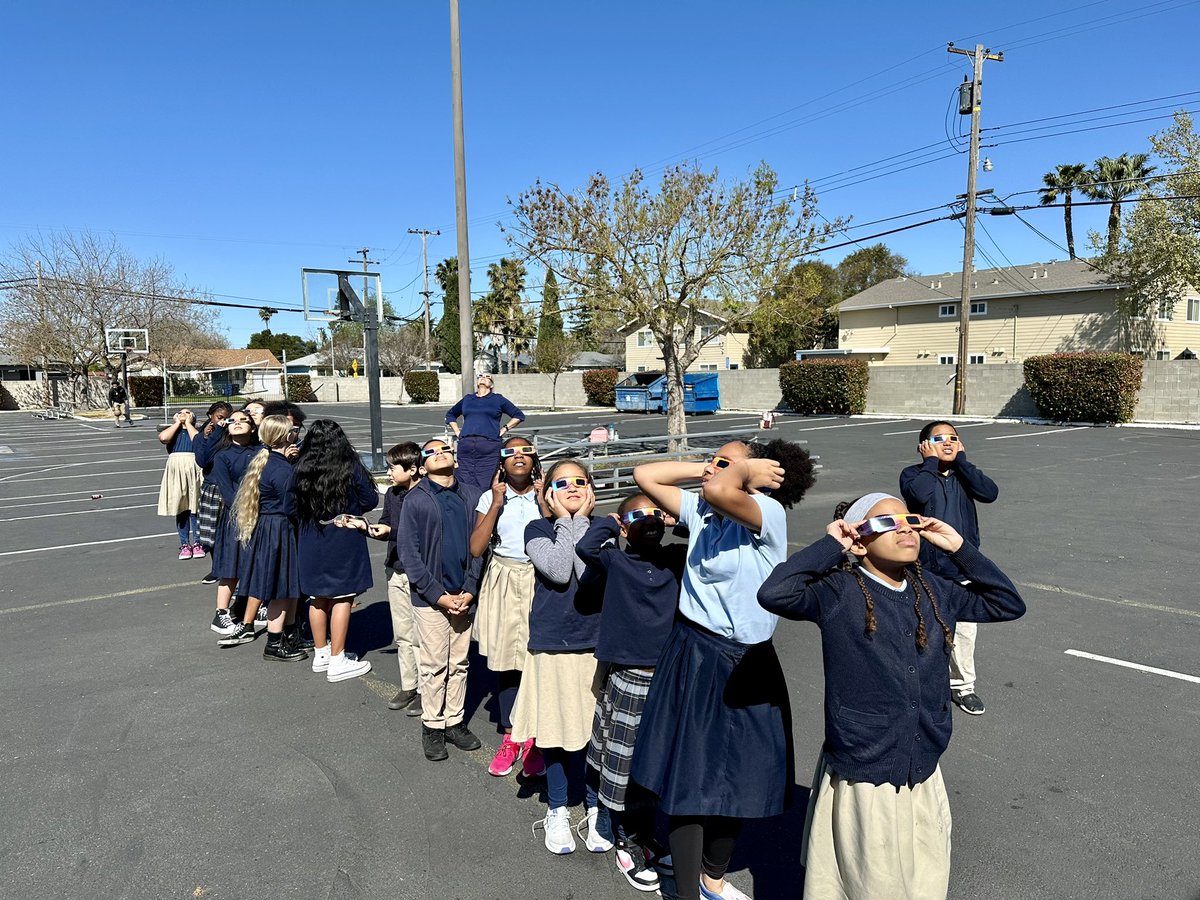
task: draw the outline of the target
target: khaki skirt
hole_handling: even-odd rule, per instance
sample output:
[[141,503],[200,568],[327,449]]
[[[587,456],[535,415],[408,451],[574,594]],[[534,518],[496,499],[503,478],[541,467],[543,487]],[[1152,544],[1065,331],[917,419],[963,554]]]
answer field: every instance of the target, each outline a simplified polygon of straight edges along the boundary
[[489,670],[497,672],[523,670],[529,638],[529,618],[535,582],[533,565],[529,562],[492,555],[482,579],[472,636],[478,643],[480,655],[486,657]]
[[599,666],[592,650],[574,652],[528,652],[523,665],[523,674],[512,717],[513,725],[512,740],[518,743],[535,737],[539,747],[556,747],[571,751],[583,749],[590,741],[591,727],[597,699],[603,687],[605,670]]
[[166,467],[161,481],[157,512],[159,516],[175,516],[184,511],[199,512],[200,504],[200,494],[203,477],[201,469],[197,466],[194,453],[189,451],[168,453]]
[[829,768],[822,752],[813,780],[801,847],[801,861],[806,865],[804,900],[873,900],[884,896],[912,900],[945,900],[948,890],[951,848],[951,813],[939,765],[929,779],[915,786],[897,788],[890,784],[877,785],[843,779]]

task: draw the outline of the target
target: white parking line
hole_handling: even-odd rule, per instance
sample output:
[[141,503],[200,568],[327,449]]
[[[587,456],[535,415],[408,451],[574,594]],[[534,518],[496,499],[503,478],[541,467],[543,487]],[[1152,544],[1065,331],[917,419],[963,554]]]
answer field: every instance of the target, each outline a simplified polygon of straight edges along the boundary
[[[81,491],[69,491],[65,492],[8,497],[0,497],[0,500],[9,501],[49,498],[52,497],[78,497]],[[124,485],[111,488],[100,487],[96,492],[102,492],[106,490],[122,491],[135,490],[139,490],[145,488],[156,488],[155,484],[147,484],[145,485],[136,485],[132,486]]]
[[1155,674],[1188,682],[1200,684],[1200,677],[1118,659],[1089,653],[1068,648],[1064,653],[1070,655],[1132,669],[1151,674]]
[[0,552],[0,557],[35,553],[94,546],[98,545],[118,543],[170,537],[178,538],[178,532],[168,532],[159,534],[95,541],[88,541],[79,543],[26,549],[22,550]]
[[[23,503],[8,505],[0,505],[0,510],[15,509],[21,509],[41,506],[83,502],[96,502],[90,495],[72,499],[43,501],[35,503]],[[157,494],[157,490],[115,495],[102,494],[105,499],[118,500],[135,497]],[[0,498],[1,499],[20,499],[18,498]]]
[[113,593],[88,597],[47,602],[5,609],[0,609],[0,615],[9,614],[83,603],[178,589],[192,586],[196,582],[185,582],[176,584],[149,586]]
[[1046,431],[988,437],[986,440],[1008,439],[1040,436],[1069,431],[1078,431],[1087,430],[1085,426],[1075,426]]
[[[996,423],[990,422],[981,422],[965,424],[954,424],[956,431],[962,428],[976,427],[992,425]],[[902,431],[886,433],[883,436],[889,436],[911,434],[918,434],[924,429],[917,429],[909,431]]]
[[[15,479],[21,479],[24,483],[46,481],[56,481],[83,478],[95,478],[128,475],[153,472],[162,473],[163,467],[149,469],[133,470],[122,472],[89,473],[73,475],[54,476],[34,478],[24,478],[22,473],[0,478],[0,483]],[[58,467],[51,467],[41,471],[52,471]]]
[[802,428],[797,430],[802,432],[811,431],[864,426],[869,425],[878,425],[897,424],[902,422],[911,421],[910,419],[898,419],[881,422],[877,420],[872,420],[861,422],[856,422],[825,426],[821,426],[814,428]]
[[86,514],[105,513],[124,510],[156,508],[156,504],[141,505],[118,507],[106,507],[77,511],[20,516],[9,518],[0,518],[0,523],[12,522],[46,518],[56,518]]

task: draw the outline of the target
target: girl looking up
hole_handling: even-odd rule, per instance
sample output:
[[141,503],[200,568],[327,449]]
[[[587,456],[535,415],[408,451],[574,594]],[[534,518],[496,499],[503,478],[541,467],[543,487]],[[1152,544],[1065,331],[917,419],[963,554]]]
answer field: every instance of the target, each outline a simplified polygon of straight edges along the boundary
[[[881,492],[839,505],[825,537],[789,558],[772,573],[757,595],[763,608],[788,618],[815,622],[820,627],[825,677],[825,739],[812,785],[801,857],[807,868],[804,895],[809,900],[866,900],[879,897],[945,900],[950,872],[951,816],[938,761],[951,737],[952,718],[947,660],[957,622],[1003,622],[1023,616],[1025,605],[1009,578],[955,530],[941,520],[910,514],[901,500]],[[924,569],[918,561],[923,544],[945,554],[969,586]],[[854,564],[843,568],[847,553]]]
[[[217,579],[216,610],[210,628],[223,638],[218,644],[230,646],[255,640],[253,611],[246,627],[231,618],[230,609],[239,574],[241,550],[232,518],[232,508],[240,482],[250,461],[259,448],[257,426],[247,411],[238,409],[228,417],[225,432],[213,455],[212,477],[222,500],[216,524],[213,551],[213,573]],[[228,638],[232,643],[223,643]]]
[[160,487],[158,506],[158,516],[174,516],[180,540],[179,559],[203,558],[206,554],[199,542],[199,527],[197,519],[203,475],[196,462],[194,443],[200,436],[192,410],[185,409],[173,415],[173,422],[158,432],[158,440],[166,447],[168,456]]

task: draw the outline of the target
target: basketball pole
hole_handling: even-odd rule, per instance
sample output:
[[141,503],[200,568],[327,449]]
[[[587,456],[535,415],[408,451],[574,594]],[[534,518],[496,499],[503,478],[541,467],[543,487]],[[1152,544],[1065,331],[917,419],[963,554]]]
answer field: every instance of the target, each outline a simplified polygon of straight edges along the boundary
[[127,425],[131,425],[132,421],[130,413],[130,406],[131,396],[129,387],[128,368],[128,350],[123,347],[121,352],[122,364],[122,378],[123,386],[126,392],[125,415]]

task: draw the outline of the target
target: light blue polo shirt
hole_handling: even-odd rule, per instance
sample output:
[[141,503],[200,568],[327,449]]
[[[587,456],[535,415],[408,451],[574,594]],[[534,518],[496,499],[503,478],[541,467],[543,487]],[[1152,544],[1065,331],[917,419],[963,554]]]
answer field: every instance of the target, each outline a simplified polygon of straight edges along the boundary
[[[536,490],[531,489],[525,494],[516,493],[510,485],[506,491],[505,504],[498,517],[496,527],[499,543],[491,549],[496,555],[515,560],[528,561],[529,559],[525,551],[525,530],[528,523],[543,517],[536,498]],[[477,513],[486,515],[492,504],[492,493],[489,489],[482,494],[476,508]]]
[[739,523],[721,516],[696,493],[681,491],[679,521],[689,529],[688,554],[679,604],[680,612],[690,620],[715,633],[745,644],[755,644],[771,639],[779,618],[762,608],[757,601],[758,590],[775,567],[786,559],[787,529],[785,510],[778,502],[763,494],[750,495],[761,509],[762,530],[756,535]]

